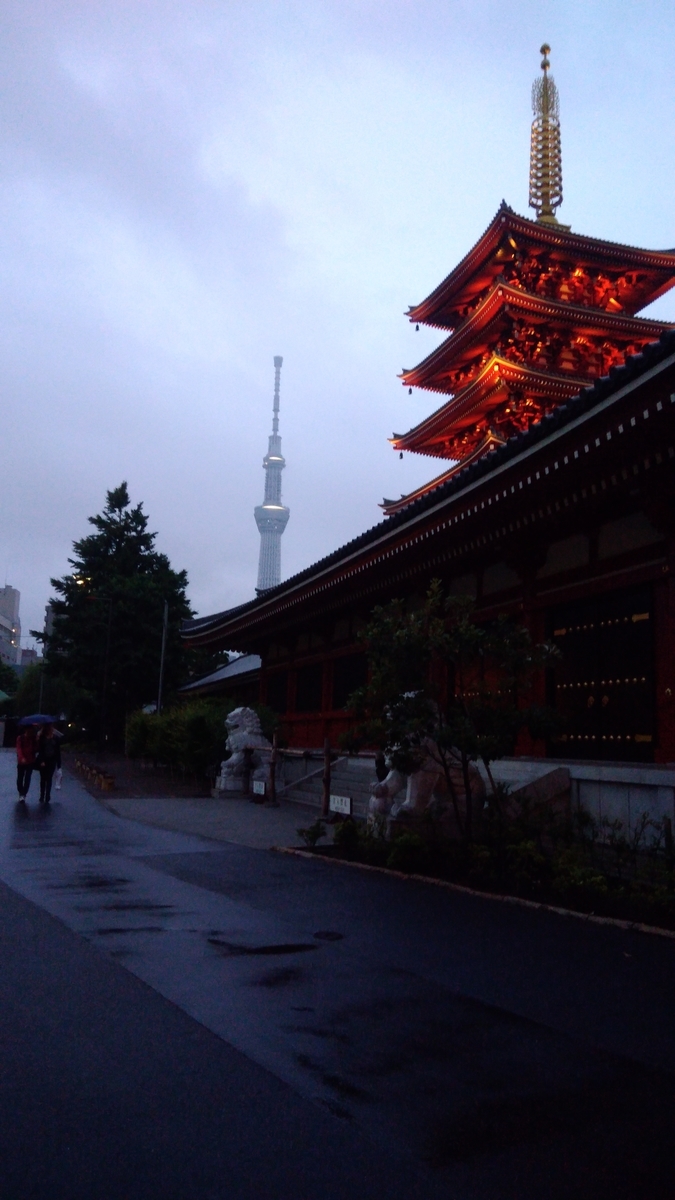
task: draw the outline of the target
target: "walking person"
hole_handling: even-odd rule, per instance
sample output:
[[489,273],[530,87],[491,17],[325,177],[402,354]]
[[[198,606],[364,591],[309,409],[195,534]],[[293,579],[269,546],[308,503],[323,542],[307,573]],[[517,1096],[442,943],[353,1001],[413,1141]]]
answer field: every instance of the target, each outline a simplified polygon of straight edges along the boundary
[[50,804],[52,782],[55,770],[61,767],[60,737],[55,732],[52,724],[43,726],[38,735],[35,760],[39,768],[40,778],[40,803]]
[[16,742],[17,764],[17,787],[19,802],[24,803],[29,789],[33,770],[36,764],[36,730],[34,726],[27,726],[19,731]]

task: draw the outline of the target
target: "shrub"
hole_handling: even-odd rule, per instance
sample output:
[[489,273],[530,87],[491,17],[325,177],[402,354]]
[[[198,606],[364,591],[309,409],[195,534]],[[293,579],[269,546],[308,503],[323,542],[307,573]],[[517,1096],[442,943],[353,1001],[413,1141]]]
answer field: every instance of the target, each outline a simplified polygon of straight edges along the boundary
[[508,874],[518,888],[528,890],[541,886],[547,863],[545,857],[539,850],[535,842],[531,840],[527,840],[506,846],[506,859]]
[[151,723],[151,716],[140,710],[131,714],[127,721],[126,730],[126,754],[132,758],[139,758],[150,754]]
[[339,822],[334,828],[334,833],[333,837],[334,843],[342,852],[348,855],[352,855],[356,853],[359,845],[359,830],[356,822],[351,817]]
[[397,836],[392,843],[390,852],[388,856],[386,865],[390,868],[407,872],[415,872],[424,868],[428,861],[429,853],[427,844],[421,836],[411,831],[405,831]]
[[305,828],[299,828],[295,831],[303,840],[309,849],[314,849],[321,838],[325,836],[326,830],[323,820],[319,818],[311,825]]
[[578,848],[573,847],[558,854],[554,859],[552,864],[553,874],[553,885],[556,891],[567,893],[578,891],[585,892],[593,891],[604,894],[608,892],[608,885],[606,877],[596,868],[584,862]]
[[225,756],[225,719],[234,704],[204,700],[197,700],[159,714],[137,711],[128,718],[126,730],[126,752],[131,758],[148,757],[155,762],[181,769],[194,774],[202,774],[210,767],[214,767]]
[[386,838],[386,819],[381,817],[372,823],[363,823],[358,828],[358,856],[360,860],[373,865],[385,865],[391,847]]

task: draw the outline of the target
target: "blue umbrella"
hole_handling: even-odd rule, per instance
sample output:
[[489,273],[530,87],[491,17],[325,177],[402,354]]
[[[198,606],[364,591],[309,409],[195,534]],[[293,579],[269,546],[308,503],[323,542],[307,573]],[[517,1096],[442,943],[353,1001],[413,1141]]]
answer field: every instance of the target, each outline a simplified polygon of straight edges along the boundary
[[18,723],[19,726],[36,725],[42,725],[53,724],[57,721],[55,717],[44,714],[35,714],[21,718]]

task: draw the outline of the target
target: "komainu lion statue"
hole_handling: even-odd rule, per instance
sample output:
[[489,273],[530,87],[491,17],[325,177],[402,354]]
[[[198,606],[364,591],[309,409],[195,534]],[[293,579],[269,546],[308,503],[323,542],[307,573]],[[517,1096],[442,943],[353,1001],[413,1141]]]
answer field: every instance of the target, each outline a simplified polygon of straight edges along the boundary
[[265,780],[267,776],[269,756],[259,752],[271,750],[271,743],[262,734],[259,716],[249,707],[240,707],[233,710],[227,717],[225,723],[228,734],[225,748],[230,751],[230,758],[221,762],[221,773],[216,779],[216,790],[222,792],[240,792],[243,786],[245,772],[250,771],[249,780]]
[[[390,834],[393,832],[392,825],[398,830],[407,825],[413,829],[431,816],[440,836],[456,837],[460,835],[455,808],[456,803],[462,825],[466,821],[467,803],[466,791],[459,756],[449,769],[450,785],[439,760],[439,753],[433,741],[426,739],[427,754],[418,770],[408,776],[392,768],[384,780],[373,785],[369,805],[369,821],[371,825],[386,819]],[[474,831],[479,828],[485,796],[484,782],[475,764],[470,762],[469,769],[472,821]],[[396,804],[396,799],[405,787],[405,798]]]

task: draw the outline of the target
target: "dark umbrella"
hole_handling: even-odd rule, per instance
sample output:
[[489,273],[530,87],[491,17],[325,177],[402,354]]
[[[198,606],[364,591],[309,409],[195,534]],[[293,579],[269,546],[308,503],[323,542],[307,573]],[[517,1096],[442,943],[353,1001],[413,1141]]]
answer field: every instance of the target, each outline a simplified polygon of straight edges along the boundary
[[21,718],[18,723],[19,726],[36,725],[41,725],[54,724],[56,720],[55,717],[44,714],[35,714]]

